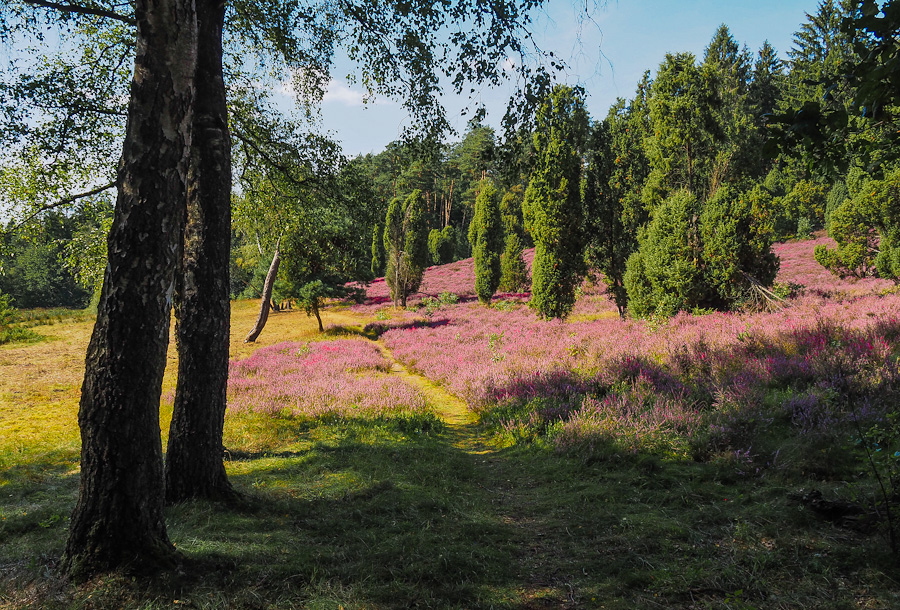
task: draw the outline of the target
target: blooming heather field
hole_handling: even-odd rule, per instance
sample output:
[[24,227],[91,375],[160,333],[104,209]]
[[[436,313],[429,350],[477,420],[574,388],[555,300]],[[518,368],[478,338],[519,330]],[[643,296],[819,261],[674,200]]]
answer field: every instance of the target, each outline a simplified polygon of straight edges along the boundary
[[[747,453],[776,425],[800,436],[832,433],[851,425],[873,425],[883,420],[900,380],[894,346],[900,333],[900,296],[884,292],[891,284],[882,280],[844,281],[830,275],[811,258],[814,246],[830,240],[822,238],[775,246],[782,261],[778,282],[795,284],[797,294],[776,311],[677,316],[667,321],[620,320],[600,281],[586,281],[572,317],[566,321],[541,321],[524,303],[528,295],[499,295],[490,309],[474,300],[472,259],[428,269],[420,292],[405,315],[369,325],[403,366],[437,383],[515,437],[545,435],[561,449],[603,439],[632,448],[661,445],[682,452],[700,446]],[[276,412],[286,409],[305,415],[423,409],[423,398],[398,379],[376,374],[388,365],[374,345],[361,340],[303,345],[284,344],[260,351],[250,359],[232,364],[231,408]],[[391,305],[384,280],[368,285],[367,302],[352,309],[366,316]],[[458,295],[459,303],[423,310],[421,300],[448,292]]]
[[231,362],[229,378],[229,408],[233,411],[247,410],[274,414],[286,411],[296,416],[313,418],[324,415],[335,415],[345,417],[370,417],[424,412],[427,408],[422,395],[407,383],[388,375],[390,365],[375,345],[361,338],[329,342],[299,343],[282,343],[258,350],[250,358]]
[[[474,287],[475,280],[474,263],[472,257],[445,265],[426,268],[422,284],[419,291],[410,296],[408,303],[414,305],[426,297],[436,297],[445,292],[456,294],[463,302],[477,299]],[[366,300],[361,304],[355,305],[352,309],[357,312],[364,313],[369,313],[391,305],[389,289],[383,278],[378,278],[366,287]],[[529,270],[534,256],[534,249],[530,248],[523,253],[523,257]],[[494,298],[503,298],[504,294],[498,294]]]
[[[560,448],[599,436],[632,446],[657,443],[664,436],[675,446],[701,442],[735,450],[746,450],[767,427],[758,422],[781,421],[800,434],[833,431],[843,426],[878,423],[889,406],[888,398],[900,380],[893,346],[900,333],[900,296],[881,293],[891,284],[882,280],[844,281],[830,275],[811,259],[814,245],[829,242],[828,238],[778,245],[776,249],[783,260],[778,280],[803,286],[799,294],[779,310],[751,313],[682,314],[666,322],[621,321],[600,287],[587,283],[572,318],[567,322],[538,320],[527,306],[509,303],[503,308],[486,308],[472,301],[440,308],[426,320],[411,321],[411,315],[373,326],[398,360],[463,399],[477,412],[519,413],[503,416],[501,424],[511,429],[532,427],[549,432]],[[454,291],[471,296],[471,260],[428,270],[426,292]]]

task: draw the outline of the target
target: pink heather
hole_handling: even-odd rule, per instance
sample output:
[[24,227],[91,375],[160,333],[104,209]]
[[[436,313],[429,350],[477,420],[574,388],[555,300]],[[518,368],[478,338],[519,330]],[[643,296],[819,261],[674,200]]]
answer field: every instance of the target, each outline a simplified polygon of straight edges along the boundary
[[389,375],[390,365],[375,345],[361,338],[329,342],[299,343],[283,343],[261,349],[245,360],[233,361],[230,366],[229,389],[229,409],[235,411],[247,410],[268,413],[279,413],[285,410],[296,416],[315,417],[326,414],[334,414],[345,417],[390,415],[408,412],[421,412],[427,409],[424,399],[420,393],[405,382]]
[[[634,448],[656,443],[684,442],[702,428],[721,439],[733,438],[737,419],[761,406],[767,387],[822,387],[787,404],[791,421],[805,431],[843,418],[815,394],[848,382],[877,396],[879,384],[900,384],[900,378],[893,354],[900,331],[900,296],[881,293],[892,284],[878,279],[843,281],[826,272],[811,258],[814,245],[831,242],[822,238],[774,246],[782,261],[778,281],[803,285],[807,290],[777,311],[747,313],[681,314],[661,323],[619,319],[601,281],[586,281],[569,321],[540,321],[524,303],[528,295],[500,295],[494,302],[507,301],[502,310],[475,303],[472,259],[427,269],[421,290],[410,302],[449,291],[461,298],[458,304],[441,306],[427,319],[408,311],[402,318],[370,324],[402,364],[445,387],[479,413],[506,401],[545,400],[529,418],[544,418],[551,426],[555,440],[561,448],[603,437]],[[233,363],[229,394],[232,408],[274,412],[285,410],[312,417],[326,412],[375,414],[425,408],[424,400],[413,388],[386,374],[388,364],[374,345],[361,339],[328,343],[284,344],[261,350],[246,360]],[[386,284],[381,279],[367,286],[367,303],[353,308],[367,314],[390,305]]]

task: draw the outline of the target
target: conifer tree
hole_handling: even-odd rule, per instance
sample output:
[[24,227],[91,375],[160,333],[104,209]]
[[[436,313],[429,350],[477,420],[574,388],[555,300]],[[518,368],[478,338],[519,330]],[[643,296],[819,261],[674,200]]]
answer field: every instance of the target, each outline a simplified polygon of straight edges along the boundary
[[708,81],[714,90],[710,100],[713,105],[711,109],[719,138],[714,149],[711,182],[707,191],[710,197],[720,185],[733,182],[743,177],[754,179],[765,173],[769,164],[762,159],[758,153],[763,137],[751,114],[750,91],[752,62],[750,53],[746,46],[742,48],[732,36],[728,27],[724,24],[719,27],[705,52],[702,68],[712,74]]
[[500,258],[504,242],[504,235],[497,189],[490,180],[484,180],[476,200],[475,211],[473,219],[469,227],[468,238],[473,248],[476,281],[475,286],[479,301],[483,304],[489,304],[500,283],[501,273]]
[[584,276],[585,212],[581,194],[582,154],[590,119],[583,105],[581,89],[557,85],[538,109],[534,139],[536,165],[524,197],[523,207],[525,226],[535,242],[535,255],[532,271],[532,294],[531,305],[543,318],[563,318],[570,313],[575,302],[575,290]]
[[452,262],[456,244],[456,231],[453,226],[447,225],[442,230],[434,229],[429,233],[428,244],[429,251],[431,258],[431,262],[436,265],[443,265]]
[[500,206],[505,236],[505,248],[501,258],[501,277],[498,289],[504,292],[517,292],[527,290],[529,283],[527,267],[523,258],[524,242],[524,232],[522,224],[522,202],[524,195],[524,190],[520,185],[516,185],[504,194]]
[[383,226],[379,223],[374,226],[371,249],[372,256],[371,265],[371,272],[374,277],[380,277],[383,271],[385,265],[385,261],[384,238],[383,240],[384,231]]
[[749,97],[751,112],[758,123],[762,115],[774,112],[777,107],[779,99],[783,94],[785,85],[784,62],[778,58],[776,50],[769,42],[765,41],[759,51],[754,66],[749,92]]
[[406,307],[408,296],[418,290],[428,261],[428,235],[426,217],[425,201],[421,191],[415,190],[406,199],[396,198],[391,202],[386,216],[384,234],[384,243],[387,259],[387,265],[385,279],[391,291],[391,296],[395,306]]
[[650,134],[643,144],[652,169],[644,187],[643,196],[646,206],[655,207],[673,193],[684,190],[704,199],[709,194],[713,183],[716,154],[722,138],[719,122],[716,115],[718,89],[716,72],[708,66],[698,67],[692,54],[685,53],[667,55],[660,67],[653,82],[649,99]]
[[607,120],[593,126],[588,148],[583,193],[586,207],[589,211],[590,239],[587,251],[587,257],[592,269],[601,273],[621,317],[624,317],[627,303],[627,292],[624,286],[625,265],[628,257],[637,247],[637,235],[623,223],[623,207],[622,186],[617,175],[617,163],[622,159],[615,153],[612,128],[616,117],[614,109]]

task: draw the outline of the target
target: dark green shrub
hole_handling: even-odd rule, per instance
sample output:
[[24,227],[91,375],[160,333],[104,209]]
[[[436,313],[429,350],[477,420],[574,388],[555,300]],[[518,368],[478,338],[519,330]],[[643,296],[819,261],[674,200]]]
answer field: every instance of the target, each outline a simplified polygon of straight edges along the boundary
[[526,291],[530,285],[527,267],[522,256],[525,245],[525,236],[522,218],[522,203],[524,196],[524,191],[520,185],[516,185],[507,191],[502,198],[500,208],[506,240],[504,251],[501,257],[501,279],[498,289],[503,292],[519,292]]
[[896,280],[900,275],[900,171],[894,171],[883,180],[857,179],[858,184],[865,184],[865,188],[860,188],[851,199],[846,199],[831,213],[830,234],[837,243],[837,248],[830,249],[822,245],[815,247],[815,260],[833,273],[842,277],[864,277],[876,273],[883,278]]
[[434,265],[444,265],[453,262],[456,245],[456,233],[455,228],[449,225],[440,230],[433,228],[429,234],[428,243],[429,252]]
[[499,288],[500,292],[522,292],[527,291],[530,285],[527,266],[523,258],[523,247],[519,235],[514,233],[507,237],[505,250],[501,256],[501,278]]
[[639,250],[628,259],[625,278],[631,313],[637,317],[670,316],[678,312],[713,309],[733,309],[741,305],[751,295],[772,283],[778,268],[778,260],[771,251],[772,233],[768,213],[768,195],[760,186],[748,193],[736,194],[726,187],[721,187],[709,201],[702,205],[693,194],[683,191],[670,197],[655,211],[653,219],[641,236]]
[[653,219],[640,239],[639,251],[628,259],[624,281],[629,298],[629,307],[633,315],[644,318],[653,315],[671,316],[679,311],[708,306],[714,294],[703,275],[699,220],[701,212],[701,205],[695,196],[682,190],[668,198],[655,210]]
[[779,267],[779,261],[771,249],[773,235],[767,212],[768,195],[760,186],[747,193],[734,193],[731,188],[723,187],[704,205],[700,221],[703,247],[703,262],[706,280],[715,291],[719,308],[731,309],[737,306],[747,297],[748,291],[757,286],[771,286]]
[[473,249],[475,272],[475,287],[480,303],[489,304],[500,283],[501,271],[500,257],[503,246],[503,230],[498,193],[491,181],[484,181],[476,199],[475,212],[469,228],[468,237]]
[[385,280],[389,287],[395,306],[406,307],[408,296],[418,290],[428,261],[428,234],[426,220],[425,200],[420,190],[415,190],[406,199],[396,198],[391,202],[385,219],[384,242],[387,259]]
[[383,236],[384,232],[383,228],[380,224],[376,224],[373,231],[371,251],[372,255],[371,268],[371,272],[374,277],[380,277],[384,271],[385,265],[385,258],[384,241]]

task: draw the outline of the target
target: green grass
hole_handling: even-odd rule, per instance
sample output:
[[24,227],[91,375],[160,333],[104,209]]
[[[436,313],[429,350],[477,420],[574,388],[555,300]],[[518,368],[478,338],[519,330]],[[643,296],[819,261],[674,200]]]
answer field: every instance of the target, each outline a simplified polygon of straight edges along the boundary
[[[472,427],[419,426],[396,420],[310,422],[245,414],[230,425],[228,474],[246,500],[236,507],[196,501],[168,509],[169,536],[186,557],[181,571],[141,581],[112,575],[75,587],[57,579],[54,569],[65,540],[67,516],[76,495],[75,456],[69,453],[6,469],[0,482],[0,536],[3,552],[0,608],[553,608],[576,607],[619,608],[836,608],[896,606],[898,574],[882,540],[820,521],[790,498],[791,487],[773,477],[742,477],[728,463],[698,463],[607,451],[568,457],[536,445],[495,448],[484,445],[485,431]],[[248,443],[255,428],[271,432]]]
[[16,343],[32,343],[42,340],[43,337],[28,328],[17,326],[0,327],[0,345]]
[[95,314],[83,309],[50,308],[43,309],[18,310],[18,316],[21,323],[29,326],[51,325],[64,322],[80,322],[93,318]]

